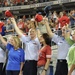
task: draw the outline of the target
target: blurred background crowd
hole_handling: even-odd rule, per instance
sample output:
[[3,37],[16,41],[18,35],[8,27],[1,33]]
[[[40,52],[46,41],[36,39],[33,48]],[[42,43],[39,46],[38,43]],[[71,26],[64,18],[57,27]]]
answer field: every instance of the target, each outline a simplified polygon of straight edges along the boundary
[[[34,3],[43,3],[43,2],[47,2],[52,0],[0,0],[0,5],[1,7],[8,7],[8,6],[28,5],[28,4],[34,4]],[[52,1],[53,1],[53,0]]]
[[[60,26],[59,21],[60,23],[59,19],[63,17],[65,19],[66,19],[65,16],[68,18],[69,18],[68,23],[69,23],[69,27],[72,28],[74,28],[75,26],[75,10],[70,10],[70,12],[62,11],[58,12],[57,11],[51,12],[49,13],[48,17],[49,25],[52,29],[54,31],[58,30],[59,24]],[[30,17],[27,17],[24,15],[19,17],[18,16],[14,16],[16,20],[17,24],[17,25],[23,32],[28,33],[29,29],[33,28],[37,28],[35,26],[35,15]],[[5,34],[3,35],[11,34],[15,34],[14,28],[10,20],[11,19],[6,18],[0,21],[4,22],[3,23],[4,28],[5,26]],[[39,27],[42,33],[46,31],[45,29],[46,29],[42,23],[41,26],[42,27]],[[44,17],[46,17],[46,15],[43,11],[43,14],[42,12],[39,12],[35,14],[39,14],[43,16]],[[62,26],[59,27],[62,28],[63,24]],[[64,12],[64,14],[62,13]],[[61,19],[61,21],[62,21],[62,20]],[[40,25],[40,22],[39,23]]]

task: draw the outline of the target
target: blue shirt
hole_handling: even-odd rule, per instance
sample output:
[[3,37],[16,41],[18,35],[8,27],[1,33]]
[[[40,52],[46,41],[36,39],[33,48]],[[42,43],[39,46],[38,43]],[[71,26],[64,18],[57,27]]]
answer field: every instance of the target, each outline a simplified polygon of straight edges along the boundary
[[6,70],[20,70],[21,62],[24,62],[24,50],[23,50],[20,48],[16,50],[14,50],[14,48],[11,44],[7,44],[6,48],[9,50],[8,57],[7,65],[6,66]]
[[6,29],[4,25],[2,28],[2,32],[0,32],[1,35],[4,36],[5,36],[5,33]]

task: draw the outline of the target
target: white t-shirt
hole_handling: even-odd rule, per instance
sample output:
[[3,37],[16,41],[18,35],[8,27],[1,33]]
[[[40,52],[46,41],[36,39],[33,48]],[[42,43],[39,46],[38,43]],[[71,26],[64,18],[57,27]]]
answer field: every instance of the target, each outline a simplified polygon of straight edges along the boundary
[[0,46],[0,63],[4,63],[6,58],[6,54],[5,53]]

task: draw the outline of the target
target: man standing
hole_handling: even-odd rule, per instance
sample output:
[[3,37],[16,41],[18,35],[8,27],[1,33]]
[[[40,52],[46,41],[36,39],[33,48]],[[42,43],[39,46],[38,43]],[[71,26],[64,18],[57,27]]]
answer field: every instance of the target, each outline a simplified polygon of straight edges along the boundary
[[11,18],[11,20],[17,33],[20,37],[23,43],[25,43],[25,62],[23,70],[23,75],[37,75],[37,66],[38,54],[38,50],[39,50],[41,46],[40,47],[40,43],[37,37],[36,36],[36,30],[32,28],[32,30],[31,28],[29,34],[30,32],[30,36],[26,35],[23,34],[17,26],[15,21],[14,18]]
[[48,21],[45,21],[45,25],[47,30],[47,32],[52,39],[52,41],[54,41],[58,46],[58,50],[57,59],[57,63],[56,68],[55,75],[67,75],[68,73],[68,67],[66,58],[68,51],[70,47],[73,43],[72,39],[71,41],[69,37],[70,35],[70,33],[66,26],[62,28],[62,32],[61,36],[59,36],[52,32],[49,26],[49,25]]

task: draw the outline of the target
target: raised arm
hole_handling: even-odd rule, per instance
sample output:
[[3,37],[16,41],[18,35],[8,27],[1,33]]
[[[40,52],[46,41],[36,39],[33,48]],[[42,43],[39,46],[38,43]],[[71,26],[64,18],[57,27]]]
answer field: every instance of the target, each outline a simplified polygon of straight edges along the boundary
[[50,28],[48,20],[44,19],[44,24],[45,24],[48,35],[52,38],[54,34],[51,30],[51,28]]
[[0,39],[5,46],[7,45],[7,43],[1,34],[0,35]]
[[14,18],[11,18],[11,22],[12,22],[17,33],[20,37],[23,35],[23,34],[19,28],[18,27]]
[[4,52],[5,50],[6,52],[6,47],[0,40],[0,46]]
[[35,21],[36,29],[36,31],[38,39],[40,38],[41,33],[38,27],[38,23]]
[[72,29],[70,29],[68,24],[65,24],[67,25],[63,27],[62,30],[65,29],[66,31],[65,38],[70,38],[70,36]]

